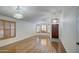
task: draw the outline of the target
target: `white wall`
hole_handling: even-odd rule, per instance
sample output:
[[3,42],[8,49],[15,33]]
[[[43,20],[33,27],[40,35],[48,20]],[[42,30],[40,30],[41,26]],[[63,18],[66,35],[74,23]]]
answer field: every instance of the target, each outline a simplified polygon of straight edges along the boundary
[[77,31],[76,26],[76,7],[65,7],[67,8],[63,9],[63,11],[59,24],[60,38],[60,39],[62,42],[67,52],[76,52],[76,38],[77,40],[76,35],[76,29]]
[[36,27],[35,24],[30,23],[18,20],[16,22],[16,33],[17,31],[16,36],[21,37],[25,37],[31,35],[33,35],[35,32]]
[[[17,41],[19,41],[29,37],[33,35],[34,35],[35,31],[35,29],[36,29],[34,24],[30,23],[24,21],[16,20],[16,36],[17,37],[8,39],[2,40],[0,40],[0,47],[13,43]],[[9,20],[14,21],[14,19],[8,17],[2,16],[0,16],[0,19]]]
[[[79,44],[79,7],[77,10],[77,41]],[[79,45],[77,45],[77,51],[79,54]]]

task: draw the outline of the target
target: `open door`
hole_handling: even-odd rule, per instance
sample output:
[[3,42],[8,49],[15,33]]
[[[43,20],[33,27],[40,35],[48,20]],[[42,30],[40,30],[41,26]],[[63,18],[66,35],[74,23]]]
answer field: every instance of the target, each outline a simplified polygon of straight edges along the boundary
[[52,24],[52,38],[59,38],[59,24]]

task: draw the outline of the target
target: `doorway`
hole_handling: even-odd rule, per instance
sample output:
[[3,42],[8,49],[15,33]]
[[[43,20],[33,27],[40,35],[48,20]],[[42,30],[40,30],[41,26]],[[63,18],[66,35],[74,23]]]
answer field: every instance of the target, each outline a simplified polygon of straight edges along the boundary
[[52,38],[59,38],[59,24],[52,24]]

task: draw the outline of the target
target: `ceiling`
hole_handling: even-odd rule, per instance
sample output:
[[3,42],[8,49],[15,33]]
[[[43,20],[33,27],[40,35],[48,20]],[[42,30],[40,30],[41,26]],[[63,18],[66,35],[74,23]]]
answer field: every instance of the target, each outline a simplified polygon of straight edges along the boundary
[[[61,7],[55,7],[55,6],[20,6],[21,11],[20,12],[23,15],[23,18],[19,20],[28,21],[28,22],[37,22],[37,21],[42,21],[42,18],[46,19],[47,17],[59,16],[61,10]],[[16,14],[16,6],[0,6],[0,15],[3,15],[3,16],[8,16],[8,17],[14,18],[14,16]],[[44,21],[44,20],[43,21]]]

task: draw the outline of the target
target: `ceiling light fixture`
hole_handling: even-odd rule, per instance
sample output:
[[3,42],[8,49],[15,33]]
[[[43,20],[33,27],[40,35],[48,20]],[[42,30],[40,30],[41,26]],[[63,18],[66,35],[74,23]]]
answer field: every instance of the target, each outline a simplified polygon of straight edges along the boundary
[[58,19],[57,18],[52,21],[54,25],[55,24],[58,23]]
[[20,12],[21,10],[20,6],[17,6],[16,9],[16,14],[14,14],[14,18],[18,19],[22,19],[23,17],[23,16]]
[[53,20],[53,23],[57,23],[57,20]]
[[23,15],[19,13],[16,13],[14,16],[14,18],[18,19],[22,19],[23,17]]

